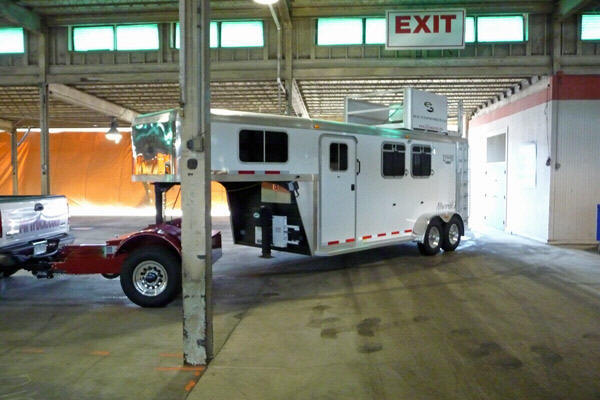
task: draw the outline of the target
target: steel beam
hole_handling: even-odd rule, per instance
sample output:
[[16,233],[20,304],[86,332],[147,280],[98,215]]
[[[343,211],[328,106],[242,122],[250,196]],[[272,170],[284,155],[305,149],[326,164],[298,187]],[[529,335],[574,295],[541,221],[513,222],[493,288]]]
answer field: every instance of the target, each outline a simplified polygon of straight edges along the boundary
[[39,110],[40,114],[39,121],[40,129],[41,185],[41,195],[50,195],[50,182],[49,143],[49,120],[48,110],[49,102],[47,76],[48,68],[48,35],[47,28],[38,34],[38,56],[39,78]]
[[563,21],[573,15],[577,13],[586,7],[594,2],[594,0],[559,0],[556,6],[557,8],[556,13],[559,20]]
[[48,84],[49,93],[51,97],[70,104],[86,108],[130,123],[137,117],[138,113],[134,111],[108,101],[89,94],[77,89],[62,84],[54,83]]
[[182,136],[182,169],[181,178],[182,200],[182,239],[183,327],[184,360],[187,365],[206,365],[213,355],[212,313],[211,294],[212,267],[211,252],[211,220],[210,211],[211,199],[210,156],[210,56],[209,40],[210,8],[209,0],[179,0],[179,6],[182,42],[181,47],[180,62],[182,97],[181,102],[184,108],[184,114]]
[[12,23],[16,24],[32,32],[40,32],[42,25],[40,16],[29,10],[16,4],[16,1],[10,0],[0,0],[0,15]]
[[17,131],[16,127],[13,127],[10,132],[11,136],[11,157],[12,179],[12,189],[13,195],[18,195],[19,190],[18,189],[18,140]]
[[298,116],[305,118],[310,118],[310,116],[307,108],[299,88],[296,80],[294,78],[292,81],[291,93],[292,105],[295,112]]

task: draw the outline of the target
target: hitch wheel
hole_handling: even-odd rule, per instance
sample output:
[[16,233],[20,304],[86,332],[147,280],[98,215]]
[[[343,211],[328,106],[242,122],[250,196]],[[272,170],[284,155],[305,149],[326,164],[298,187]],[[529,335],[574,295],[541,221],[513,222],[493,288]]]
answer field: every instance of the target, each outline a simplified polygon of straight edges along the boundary
[[123,291],[130,300],[141,307],[162,307],[167,305],[178,295],[181,285],[181,266],[178,258],[167,250],[156,248],[141,248],[130,253],[123,264],[120,276],[120,280]]

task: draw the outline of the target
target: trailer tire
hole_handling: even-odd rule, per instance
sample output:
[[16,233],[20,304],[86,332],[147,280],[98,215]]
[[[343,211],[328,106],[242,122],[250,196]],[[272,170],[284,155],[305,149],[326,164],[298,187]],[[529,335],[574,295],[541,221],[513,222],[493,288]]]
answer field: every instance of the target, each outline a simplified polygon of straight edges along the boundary
[[4,268],[0,268],[0,278],[7,278],[11,276],[21,269],[18,267],[2,267]]
[[455,250],[459,246],[461,239],[461,231],[462,233],[461,222],[457,216],[453,216],[449,222],[445,224],[444,228],[442,245],[442,249],[446,252],[450,252]]
[[418,243],[418,247],[421,254],[428,256],[433,256],[440,252],[440,250],[443,238],[443,234],[444,230],[440,221],[434,218],[429,224],[425,232],[423,243]]
[[177,256],[167,250],[159,248],[141,248],[131,252],[124,262],[121,271],[120,280],[123,291],[130,300],[141,307],[163,307],[170,303],[180,292],[181,282],[181,264]]

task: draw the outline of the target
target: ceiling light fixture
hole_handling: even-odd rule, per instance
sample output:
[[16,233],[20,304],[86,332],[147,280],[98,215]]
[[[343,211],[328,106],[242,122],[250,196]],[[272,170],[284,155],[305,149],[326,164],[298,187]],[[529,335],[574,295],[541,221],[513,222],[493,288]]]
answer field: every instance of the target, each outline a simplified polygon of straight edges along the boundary
[[259,4],[266,5],[272,5],[278,2],[278,0],[255,0],[253,1]]
[[118,144],[122,139],[122,135],[118,130],[118,123],[116,117],[111,117],[110,129],[106,132],[105,136],[107,140],[115,142],[115,144]]

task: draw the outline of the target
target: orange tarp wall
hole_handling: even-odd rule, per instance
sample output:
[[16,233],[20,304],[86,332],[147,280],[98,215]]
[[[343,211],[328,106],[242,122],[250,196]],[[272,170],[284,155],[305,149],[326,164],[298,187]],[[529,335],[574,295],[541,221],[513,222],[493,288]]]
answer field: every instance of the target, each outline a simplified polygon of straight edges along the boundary
[[[119,144],[106,140],[104,133],[74,132],[50,133],[50,181],[52,194],[66,195],[71,206],[147,207],[153,205],[154,194],[152,185],[131,181],[132,167],[132,156],[131,143],[127,132]],[[40,194],[40,141],[39,133],[30,133],[18,149],[19,194],[33,195]],[[0,195],[12,195],[12,174],[10,144],[10,134],[0,131]],[[226,205],[226,194],[223,185],[212,182],[212,205]],[[178,193],[178,186],[167,193],[167,206],[172,207]],[[19,139],[23,137],[24,133],[19,133]]]

